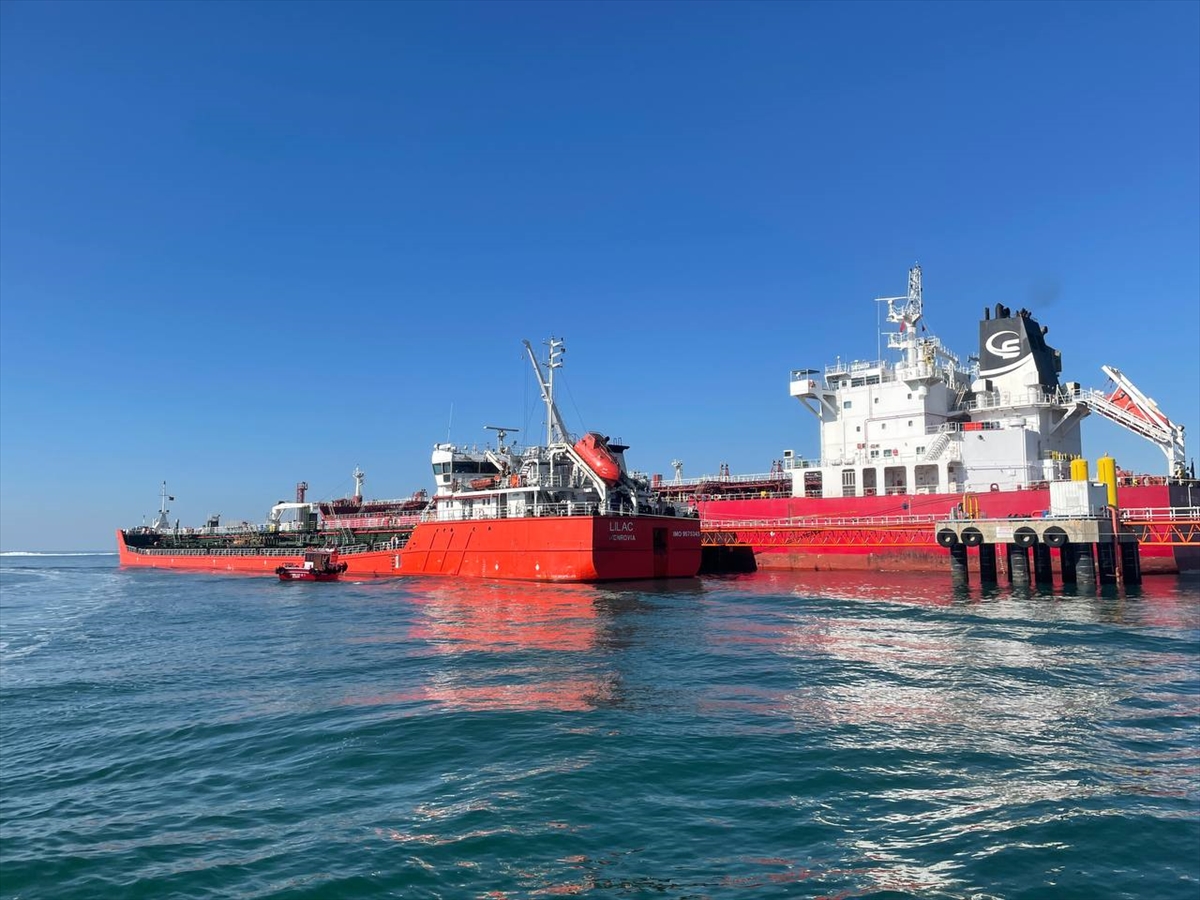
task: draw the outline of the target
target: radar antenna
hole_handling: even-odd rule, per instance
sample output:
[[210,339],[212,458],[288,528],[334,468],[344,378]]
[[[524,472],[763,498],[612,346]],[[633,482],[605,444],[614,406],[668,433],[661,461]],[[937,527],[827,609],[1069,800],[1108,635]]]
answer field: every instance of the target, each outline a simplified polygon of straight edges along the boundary
[[678,459],[671,460],[671,465],[675,471],[674,482],[677,486],[682,484],[682,480],[683,461]]
[[505,438],[508,433],[518,433],[520,429],[500,426],[484,425],[485,429],[497,431],[497,436],[498,450],[501,452],[507,452],[508,448],[504,445]]

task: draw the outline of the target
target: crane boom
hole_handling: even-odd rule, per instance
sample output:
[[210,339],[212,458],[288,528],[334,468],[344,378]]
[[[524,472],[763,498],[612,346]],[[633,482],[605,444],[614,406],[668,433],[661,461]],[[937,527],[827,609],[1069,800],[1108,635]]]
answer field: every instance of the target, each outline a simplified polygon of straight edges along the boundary
[[1167,458],[1169,474],[1175,476],[1182,474],[1186,466],[1184,427],[1171,421],[1159,408],[1156,402],[1141,391],[1117,368],[1105,365],[1101,367],[1115,385],[1110,392],[1090,391],[1081,398],[1090,409],[1156,444]]

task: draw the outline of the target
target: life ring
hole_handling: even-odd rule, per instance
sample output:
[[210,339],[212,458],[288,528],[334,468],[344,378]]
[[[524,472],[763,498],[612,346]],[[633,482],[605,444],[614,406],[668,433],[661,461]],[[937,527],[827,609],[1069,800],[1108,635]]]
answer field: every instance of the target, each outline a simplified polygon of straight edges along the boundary
[[999,492],[999,485],[996,483],[991,483],[990,488],[990,492]]

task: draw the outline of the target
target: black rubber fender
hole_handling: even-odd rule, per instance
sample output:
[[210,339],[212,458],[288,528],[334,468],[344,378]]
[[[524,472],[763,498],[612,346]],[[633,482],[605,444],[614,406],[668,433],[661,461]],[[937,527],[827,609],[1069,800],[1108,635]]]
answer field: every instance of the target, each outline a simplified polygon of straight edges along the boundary
[[938,544],[946,549],[954,546],[960,541],[957,534],[952,528],[942,528],[937,532],[936,539]]
[[1032,527],[1026,526],[1021,526],[1015,530],[1013,538],[1013,543],[1020,547],[1031,547],[1038,543],[1039,539],[1037,533]]
[[1060,548],[1066,545],[1069,541],[1068,535],[1064,529],[1058,526],[1050,526],[1043,531],[1042,539],[1049,547]]

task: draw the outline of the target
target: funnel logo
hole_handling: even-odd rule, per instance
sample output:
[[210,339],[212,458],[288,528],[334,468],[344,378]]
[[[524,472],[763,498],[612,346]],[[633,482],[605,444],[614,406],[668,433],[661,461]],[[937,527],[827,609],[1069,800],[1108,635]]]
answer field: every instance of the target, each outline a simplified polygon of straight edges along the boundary
[[1006,330],[997,332],[986,339],[985,346],[988,351],[1005,360],[1012,359],[1020,355],[1020,336],[1015,332]]

